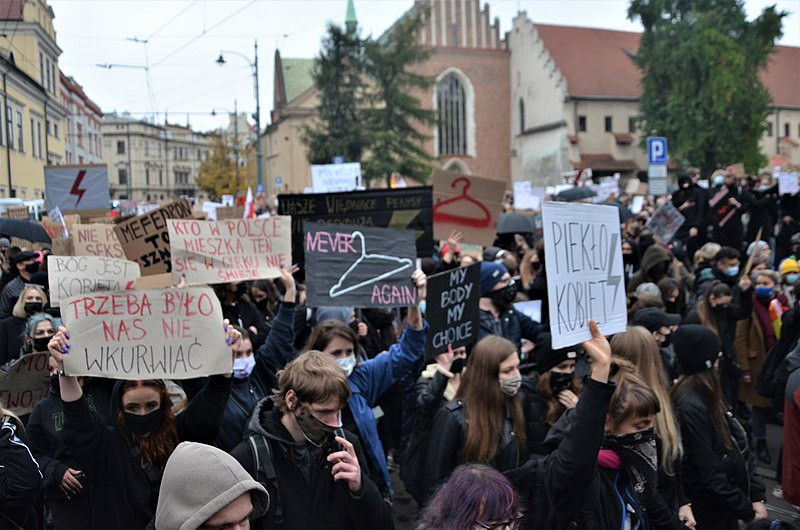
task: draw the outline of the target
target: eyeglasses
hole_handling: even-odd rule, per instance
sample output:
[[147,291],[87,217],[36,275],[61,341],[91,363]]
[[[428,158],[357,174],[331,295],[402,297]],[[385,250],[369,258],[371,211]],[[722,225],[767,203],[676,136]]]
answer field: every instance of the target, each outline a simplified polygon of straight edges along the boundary
[[516,514],[513,518],[506,521],[488,524],[477,521],[474,522],[475,525],[486,530],[518,530],[521,526],[521,522],[523,515],[521,512]]

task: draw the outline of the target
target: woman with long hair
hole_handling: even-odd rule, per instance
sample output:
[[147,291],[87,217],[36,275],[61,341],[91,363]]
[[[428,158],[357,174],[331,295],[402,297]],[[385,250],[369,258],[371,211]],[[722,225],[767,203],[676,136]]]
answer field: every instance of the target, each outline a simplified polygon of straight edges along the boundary
[[722,385],[724,397],[727,401],[729,406],[735,411],[738,404],[738,393],[740,373],[736,360],[736,348],[735,343],[737,322],[741,320],[748,318],[752,311],[752,280],[746,275],[742,275],[736,287],[732,288],[720,280],[714,280],[706,290],[704,295],[695,308],[686,317],[683,324],[700,324],[706,327],[716,334],[721,340],[723,356],[721,361],[720,380]]
[[42,479],[38,464],[23,440],[18,436],[24,432],[23,423],[14,413],[4,408],[0,402],[0,529],[7,529],[38,528],[36,509],[40,495]]
[[683,325],[674,334],[673,344],[683,373],[672,390],[672,398],[682,437],[684,452],[682,471],[683,483],[699,528],[705,530],[734,530],[739,528],[738,520],[748,521],[767,517],[764,486],[757,472],[749,449],[745,431],[730,412],[723,396],[717,368],[722,354],[721,339],[711,330],[699,325]]
[[41,313],[47,302],[47,296],[43,289],[37,285],[28,284],[24,286],[22,291],[13,308],[11,316],[0,320],[0,366],[17,359],[23,352],[26,321],[32,316]]
[[[167,386],[163,380],[120,380],[115,384],[111,399],[111,428],[107,428],[92,411],[77,378],[63,373],[63,356],[70,350],[68,330],[62,326],[47,345],[58,370],[60,393],[63,404],[63,437],[65,445],[82,466],[83,479],[91,482],[90,501],[92,508],[92,528],[145,528],[155,514],[161,477],[168,458],[177,445],[183,441],[213,442],[229,396],[231,374],[211,376],[203,389],[195,395],[179,416],[175,415]],[[225,320],[226,342],[235,346],[242,336]]]
[[440,487],[422,514],[417,530],[472,530],[493,529],[514,530],[518,528],[522,517],[520,501],[514,488],[503,474],[485,465],[475,464],[461,465],[454,471],[448,481]]
[[426,460],[423,483],[429,488],[429,494],[439,484],[443,482],[458,465],[465,463],[487,464],[501,471],[517,468],[529,457],[526,442],[526,429],[522,400],[519,392],[522,380],[519,370],[519,356],[514,344],[500,336],[492,335],[481,339],[474,347],[455,400],[439,410],[434,419]]
[[522,283],[522,291],[527,295],[530,300],[541,300],[541,324],[546,325],[549,321],[549,313],[547,287],[547,280],[545,266],[545,257],[544,240],[539,240],[534,245],[532,249],[525,253],[520,264],[520,271]]
[[681,523],[693,528],[695,524],[689,500],[684,493],[680,478],[680,464],[683,454],[682,442],[670,398],[668,385],[658,345],[653,336],[645,327],[633,326],[611,338],[611,346],[614,357],[628,361],[635,367],[640,377],[653,391],[658,399],[660,410],[655,419],[656,438],[659,451],[659,462],[658,491],[665,504],[668,516],[678,517]]

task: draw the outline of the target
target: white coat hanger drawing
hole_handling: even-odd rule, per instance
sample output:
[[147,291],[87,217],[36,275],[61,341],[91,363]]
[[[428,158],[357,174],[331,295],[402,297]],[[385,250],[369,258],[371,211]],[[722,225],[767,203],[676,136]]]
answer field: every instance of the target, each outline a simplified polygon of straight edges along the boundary
[[[406,270],[413,266],[412,260],[407,258],[401,258],[379,254],[367,254],[364,236],[360,231],[356,231],[351,234],[354,241],[359,238],[361,242],[361,256],[344,272],[335,285],[330,288],[329,295],[332,299],[371,284],[372,284]],[[358,266],[367,261],[374,262],[382,262],[383,264],[394,265],[394,268],[383,273],[377,276],[348,287],[343,287],[348,277]]]

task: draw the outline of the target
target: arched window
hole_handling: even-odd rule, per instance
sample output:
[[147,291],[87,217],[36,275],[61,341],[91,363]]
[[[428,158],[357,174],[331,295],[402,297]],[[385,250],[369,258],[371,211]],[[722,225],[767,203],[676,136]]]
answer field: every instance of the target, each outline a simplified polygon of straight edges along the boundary
[[520,134],[523,134],[525,131],[525,108],[524,101],[521,97],[519,101],[520,124]]
[[436,87],[438,123],[438,155],[467,155],[467,100],[465,90],[459,78],[453,73],[449,73],[438,82]]

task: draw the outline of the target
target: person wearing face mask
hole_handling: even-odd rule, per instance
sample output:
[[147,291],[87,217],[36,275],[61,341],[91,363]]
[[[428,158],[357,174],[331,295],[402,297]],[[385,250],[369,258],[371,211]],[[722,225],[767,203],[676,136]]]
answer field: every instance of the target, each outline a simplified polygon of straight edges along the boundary
[[775,271],[765,270],[753,274],[755,286],[752,305],[752,313],[749,317],[738,322],[736,336],[736,348],[737,358],[741,371],[741,380],[739,390],[739,400],[751,408],[751,424],[758,460],[767,465],[771,465],[771,459],[766,442],[766,423],[773,400],[760,395],[756,390],[766,354],[778,341],[781,331],[781,315],[789,308],[785,306],[785,299],[775,291],[779,281],[779,275]]
[[0,320],[0,367],[16,359],[23,353],[34,351],[47,351],[46,344],[44,350],[31,350],[33,336],[25,332],[27,321],[33,316],[41,313],[47,302],[47,297],[43,289],[36,285],[25,285],[20,293],[10,316]]
[[631,321],[632,326],[641,326],[647,329],[651,334],[658,345],[663,366],[669,381],[677,380],[678,370],[674,354],[670,347],[673,330],[681,323],[681,317],[675,314],[667,313],[658,308],[651,307],[639,310],[634,315]]
[[783,294],[787,297],[788,305],[791,307],[795,306],[798,300],[795,294],[796,288],[800,286],[800,265],[797,260],[791,258],[787,258],[780,263],[779,270],[781,277],[781,283],[783,287]]
[[[61,326],[47,347],[58,371],[60,396],[63,403],[63,438],[65,446],[76,459],[84,479],[90,482],[89,501],[92,511],[90,528],[145,528],[154,516],[162,473],[170,455],[181,440],[211,443],[216,436],[229,394],[231,374],[211,376],[203,389],[193,397],[186,408],[177,416],[173,411],[168,388],[163,380],[120,380],[115,383],[110,400],[112,429],[105,426],[96,414],[92,414],[89,402],[76,377],[63,374],[63,358],[70,350],[68,329]],[[223,326],[226,343],[235,346],[242,336],[225,320]]]
[[681,172],[678,176],[678,188],[672,195],[671,199],[672,203],[681,213],[685,219],[684,223],[680,226],[674,237],[685,244],[690,255],[706,241],[705,228],[707,224],[707,199],[705,191],[694,183],[690,174]]
[[541,300],[541,325],[546,326],[549,322],[549,306],[547,290],[547,279],[545,267],[545,257],[544,244],[543,240],[537,241],[532,249],[525,253],[520,266],[521,280],[521,290],[527,295],[529,300]]
[[[385,451],[379,436],[374,410],[382,396],[416,365],[423,355],[428,324],[423,320],[419,305],[409,306],[404,330],[396,343],[391,345],[388,350],[370,359],[360,362],[356,355],[359,347],[356,333],[346,324],[337,320],[327,320],[319,323],[312,332],[305,349],[321,351],[333,357],[346,376],[352,393],[342,411],[342,419],[345,429],[357,434],[362,442],[367,456],[367,470],[387,500],[392,499],[393,493]],[[417,303],[425,299],[427,277],[420,269],[412,273],[412,281],[417,285]]]
[[711,191],[709,201],[710,216],[712,231],[712,235],[710,239],[722,245],[737,248],[741,246],[743,239],[742,215],[748,210],[747,201],[743,194],[733,170],[729,168],[724,173],[721,184],[716,184],[719,180],[715,180],[715,186]]
[[247,472],[266,487],[270,498],[267,514],[253,522],[253,527],[261,529],[284,528],[322,528],[336,530],[367,528],[379,530],[393,528],[389,510],[376,486],[366,471],[366,458],[356,435],[342,427],[342,410],[351,395],[347,377],[329,354],[312,350],[301,354],[280,371],[277,390],[271,398],[266,398],[259,403],[248,426],[246,437],[231,453]]
[[223,314],[223,318],[229,320],[232,324],[249,330],[254,348],[258,349],[263,345],[269,332],[266,321],[250,298],[247,282],[229,282],[231,283],[217,284],[213,285],[214,290],[221,303]]
[[277,383],[277,373],[294,355],[293,343],[294,339],[294,318],[295,282],[290,272],[284,268],[281,272],[280,281],[284,288],[283,302],[278,307],[272,323],[272,328],[265,343],[255,351],[249,330],[233,326],[241,333],[242,338],[233,348],[235,353],[230,395],[221,422],[215,445],[228,452],[240,443],[247,424],[257,403],[269,395]]
[[748,180],[749,188],[744,191],[748,205],[750,215],[745,236],[745,241],[755,241],[760,229],[762,241],[772,241],[774,230],[778,220],[778,182],[772,182],[768,175],[761,178],[752,178]]
[[0,318],[5,318],[11,315],[13,308],[24,288],[26,284],[30,283],[31,276],[40,270],[39,264],[36,260],[37,254],[31,251],[21,251],[12,259],[11,266],[11,270],[15,277],[4,286],[0,295]]
[[623,266],[625,286],[640,268],[640,259],[638,245],[632,238],[623,238],[621,245],[622,249]]
[[653,244],[645,251],[641,261],[641,266],[638,272],[634,274],[627,285],[627,291],[629,295],[634,293],[640,284],[649,282],[656,284],[662,279],[670,276],[670,268],[672,264],[673,258],[669,250],[658,244]]
[[521,352],[521,342],[523,338],[534,343],[541,328],[539,324],[520,312],[513,309],[512,305],[515,300],[517,291],[517,281],[512,279],[506,267],[501,264],[483,261],[481,265],[480,280],[480,297],[479,301],[480,317],[479,339],[492,335],[503,337],[511,341]]
[[529,457],[528,437],[529,433],[526,405],[529,401],[520,390],[523,384],[518,350],[511,341],[495,335],[491,335],[482,339],[475,345],[469,358],[469,367],[464,373],[455,400],[442,407],[434,417],[421,482],[426,489],[426,499],[430,496],[438,485],[444,482],[453,470],[459,465],[467,463],[484,463],[502,472],[520,467]]
[[683,325],[676,332],[674,343],[682,374],[672,390],[672,398],[683,442],[684,456],[682,467],[683,483],[699,529],[706,530],[738,530],[738,520],[747,522],[768,517],[765,501],[765,490],[748,447],[746,432],[730,412],[722,393],[718,371],[723,345],[714,331],[699,325]]

